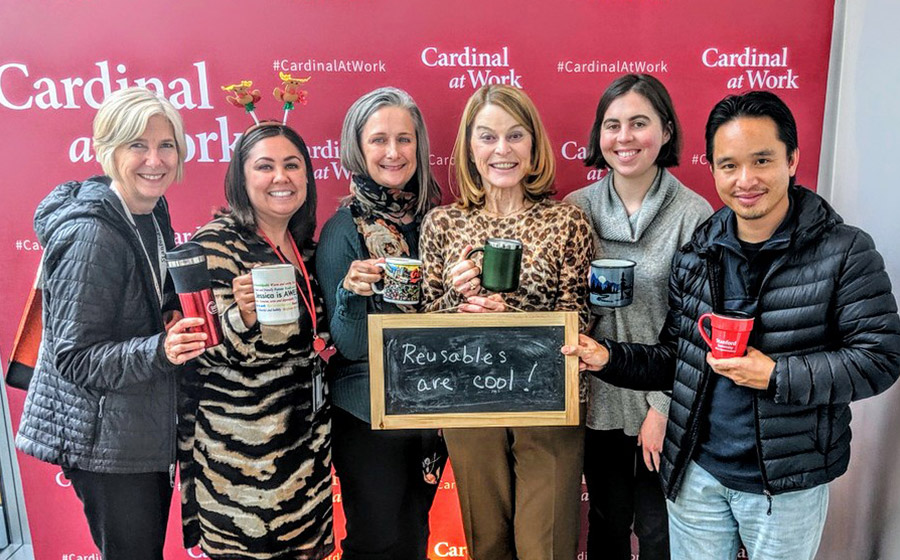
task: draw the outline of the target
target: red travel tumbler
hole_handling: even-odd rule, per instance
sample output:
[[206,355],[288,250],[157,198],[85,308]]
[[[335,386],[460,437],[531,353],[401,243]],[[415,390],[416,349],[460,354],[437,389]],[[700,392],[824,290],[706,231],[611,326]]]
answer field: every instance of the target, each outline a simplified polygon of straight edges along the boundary
[[187,242],[166,253],[168,270],[172,277],[179,297],[184,317],[201,317],[205,319],[204,324],[198,327],[192,327],[188,332],[203,332],[207,333],[206,347],[212,347],[222,343],[222,334],[218,311],[213,293],[211,288],[205,253],[201,245],[191,242]]

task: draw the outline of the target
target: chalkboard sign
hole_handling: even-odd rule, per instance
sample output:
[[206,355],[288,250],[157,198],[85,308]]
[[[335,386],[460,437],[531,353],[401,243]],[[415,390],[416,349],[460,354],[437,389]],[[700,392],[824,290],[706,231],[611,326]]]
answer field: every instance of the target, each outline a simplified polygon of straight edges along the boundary
[[563,356],[559,350],[563,344],[577,342],[577,314],[573,312],[530,312],[524,313],[468,314],[408,314],[368,315],[372,427],[376,428],[576,425],[578,421],[578,370],[576,358]]

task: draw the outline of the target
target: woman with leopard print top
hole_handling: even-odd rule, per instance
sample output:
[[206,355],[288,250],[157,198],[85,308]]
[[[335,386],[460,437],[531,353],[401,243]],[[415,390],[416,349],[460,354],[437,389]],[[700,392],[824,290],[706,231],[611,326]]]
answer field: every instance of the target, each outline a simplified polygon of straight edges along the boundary
[[[426,310],[458,309],[462,312],[500,312],[513,308],[529,311],[578,311],[583,328],[588,318],[587,281],[592,245],[589,222],[578,207],[549,199],[556,171],[551,145],[532,101],[520,90],[499,84],[481,87],[466,104],[454,150],[454,172],[460,195],[455,205],[436,208],[425,217],[420,244],[425,273],[423,297]],[[468,549],[474,560],[514,560],[518,558],[575,558],[579,529],[583,426],[567,427],[480,428],[444,430],[456,479]],[[489,238],[514,238],[524,243],[519,290],[508,294],[487,294],[480,285],[478,264],[465,257],[474,245],[481,245]]]

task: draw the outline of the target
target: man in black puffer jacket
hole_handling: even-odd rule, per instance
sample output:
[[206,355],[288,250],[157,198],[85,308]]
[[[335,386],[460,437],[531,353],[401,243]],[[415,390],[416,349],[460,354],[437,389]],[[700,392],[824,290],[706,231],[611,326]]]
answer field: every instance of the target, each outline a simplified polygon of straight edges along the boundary
[[[723,99],[711,112],[706,129],[706,152],[724,207],[698,228],[691,241],[675,257],[670,281],[669,312],[657,345],[621,344],[607,339],[601,344],[581,335],[579,347],[564,347],[563,353],[580,355],[583,366],[605,381],[637,390],[673,390],[660,474],[669,501],[671,553],[674,560],[733,560],[742,539],[753,560],[814,558],[821,537],[828,500],[827,483],[846,472],[850,454],[850,402],[878,394],[891,386],[900,374],[900,319],[883,262],[868,234],[847,224],[820,196],[793,183],[799,159],[796,125],[788,107],[770,92],[752,92]],[[701,314],[712,311],[749,313],[755,320],[746,356],[727,359],[713,359],[696,326]]]

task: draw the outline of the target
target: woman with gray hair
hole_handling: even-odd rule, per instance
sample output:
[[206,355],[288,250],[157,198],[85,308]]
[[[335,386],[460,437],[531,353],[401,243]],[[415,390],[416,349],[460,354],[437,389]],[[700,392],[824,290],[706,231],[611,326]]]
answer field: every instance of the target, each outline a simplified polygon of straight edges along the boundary
[[45,250],[43,260],[43,332],[39,359],[26,399],[16,442],[20,451],[61,467],[83,505],[91,533],[105,560],[130,559],[161,560],[174,479],[176,444],[176,378],[180,365],[203,353],[205,334],[188,332],[188,328],[202,325],[203,319],[181,317],[172,283],[166,272],[165,251],[175,244],[164,194],[173,181],[181,178],[186,151],[182,120],[172,104],[145,88],[129,88],[111,94],[101,106],[93,122],[94,149],[106,175],[60,184],[40,204],[35,215],[35,230]]
[[439,196],[439,188],[430,171],[428,135],[420,111],[408,93],[395,88],[381,88],[363,95],[351,106],[344,121],[341,140],[341,164],[353,174],[349,195],[321,232],[316,261],[332,335],[338,354],[330,361],[331,393],[333,401],[332,446],[334,467],[340,479],[347,534],[342,544],[343,560],[424,560],[429,532],[428,515],[446,457],[436,430],[409,430],[373,431],[370,426],[367,331],[367,314],[416,311],[416,306],[402,306],[385,302],[372,288],[383,277],[379,265],[388,257],[417,258],[420,221]]

